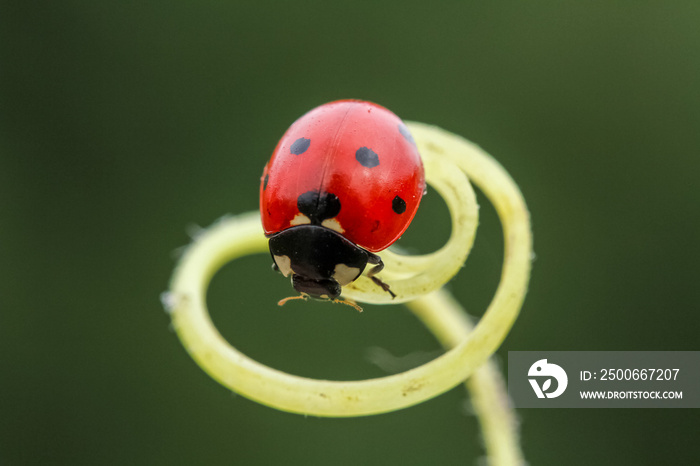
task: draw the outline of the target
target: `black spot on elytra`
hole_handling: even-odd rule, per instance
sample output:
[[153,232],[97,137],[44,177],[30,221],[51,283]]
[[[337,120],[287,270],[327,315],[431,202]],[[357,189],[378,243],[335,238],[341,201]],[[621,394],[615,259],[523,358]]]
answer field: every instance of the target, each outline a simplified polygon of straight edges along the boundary
[[308,149],[310,145],[311,140],[303,137],[296,140],[290,147],[290,153],[296,155],[300,155],[304,153]]
[[399,214],[403,214],[406,210],[406,203],[401,197],[397,195],[393,200],[392,203],[392,208],[395,213]]
[[379,159],[378,155],[374,151],[366,147],[362,147],[357,150],[355,155],[358,162],[363,166],[367,168],[371,168],[375,167],[379,165]]
[[263,190],[266,190],[268,184],[269,178],[269,174],[266,174],[264,178],[263,185]]
[[415,141],[412,135],[406,126],[402,123],[398,124],[398,129],[402,136],[410,143],[415,145]]
[[300,212],[305,215],[310,219],[312,224],[320,224],[325,220],[337,216],[341,208],[341,204],[338,198],[335,194],[324,192],[320,193],[317,191],[309,191],[300,195],[297,200],[297,206]]

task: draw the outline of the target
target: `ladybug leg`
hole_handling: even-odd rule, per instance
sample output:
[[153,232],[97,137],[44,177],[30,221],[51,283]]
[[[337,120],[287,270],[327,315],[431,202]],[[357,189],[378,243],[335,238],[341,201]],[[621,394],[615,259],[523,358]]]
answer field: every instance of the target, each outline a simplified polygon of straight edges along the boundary
[[369,253],[367,263],[375,266],[367,272],[367,277],[369,278],[376,284],[391,295],[393,300],[397,296],[390,290],[390,286],[374,275],[380,272],[384,268],[384,264],[379,256]]

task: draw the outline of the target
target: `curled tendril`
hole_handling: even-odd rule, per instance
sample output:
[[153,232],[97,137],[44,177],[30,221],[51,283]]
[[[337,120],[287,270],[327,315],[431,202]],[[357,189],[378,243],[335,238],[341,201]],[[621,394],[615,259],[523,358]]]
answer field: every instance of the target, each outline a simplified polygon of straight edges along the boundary
[[[381,274],[397,297],[393,299],[364,276],[342,290],[344,295],[359,302],[392,304],[404,302],[449,350],[439,357],[419,367],[394,375],[362,381],[328,381],[295,376],[263,365],[241,353],[227,342],[214,327],[207,310],[206,290],[213,275],[226,263],[244,255],[267,252],[267,241],[262,232],[258,212],[225,219],[199,235],[183,256],[173,275],[167,301],[174,328],[189,354],[209,375],[231,390],[271,407],[286,411],[319,416],[347,417],[383,413],[411,406],[436,396],[465,381],[472,395],[472,403],[481,423],[489,458],[495,464],[518,464],[523,461],[518,446],[515,418],[508,404],[500,374],[488,360],[505,338],[518,314],[527,289],[532,252],[529,214],[519,189],[503,168],[480,148],[462,138],[435,127],[419,123],[407,123],[424,161],[427,180],[444,198],[451,215],[452,233],[446,244],[434,253],[417,256],[402,255],[387,251],[380,253],[385,267]],[[477,325],[473,327],[459,304],[441,287],[462,268],[473,243],[478,219],[476,199],[468,180],[478,186],[495,207],[503,227],[505,253],[501,279],[492,302]]]

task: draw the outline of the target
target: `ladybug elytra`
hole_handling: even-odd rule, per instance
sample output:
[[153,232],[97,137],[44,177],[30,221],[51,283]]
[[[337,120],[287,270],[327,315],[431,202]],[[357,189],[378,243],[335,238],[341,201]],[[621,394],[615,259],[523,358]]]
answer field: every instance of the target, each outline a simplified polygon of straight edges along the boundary
[[264,169],[260,189],[260,209],[264,232],[268,238],[274,269],[291,278],[293,286],[303,297],[337,300],[343,287],[357,279],[369,264],[374,266],[366,273],[375,283],[393,296],[389,286],[375,276],[384,267],[380,257],[375,254],[391,245],[402,235],[414,217],[425,188],[425,178],[421,159],[408,128],[394,113],[374,103],[356,100],[342,100],[321,105],[302,116],[285,132]]

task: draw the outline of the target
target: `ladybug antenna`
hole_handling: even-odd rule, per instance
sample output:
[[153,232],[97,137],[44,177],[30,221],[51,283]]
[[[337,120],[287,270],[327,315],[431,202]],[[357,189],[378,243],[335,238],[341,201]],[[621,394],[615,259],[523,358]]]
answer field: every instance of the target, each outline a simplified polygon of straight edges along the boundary
[[302,300],[307,300],[309,296],[305,295],[299,295],[297,296],[292,296],[282,299],[278,301],[278,306],[282,306],[288,302],[288,301],[301,299]]
[[340,299],[336,298],[331,300],[331,302],[335,303],[344,304],[348,306],[352,307],[358,311],[359,312],[363,312],[363,309],[353,301],[345,299]]
[[[346,299],[340,299],[337,298],[328,300],[333,303],[343,304],[354,308],[359,312],[363,312],[363,309],[353,301]],[[308,300],[309,296],[305,294],[296,296],[292,296],[282,299],[278,301],[278,306],[282,306],[288,302],[294,300]]]

